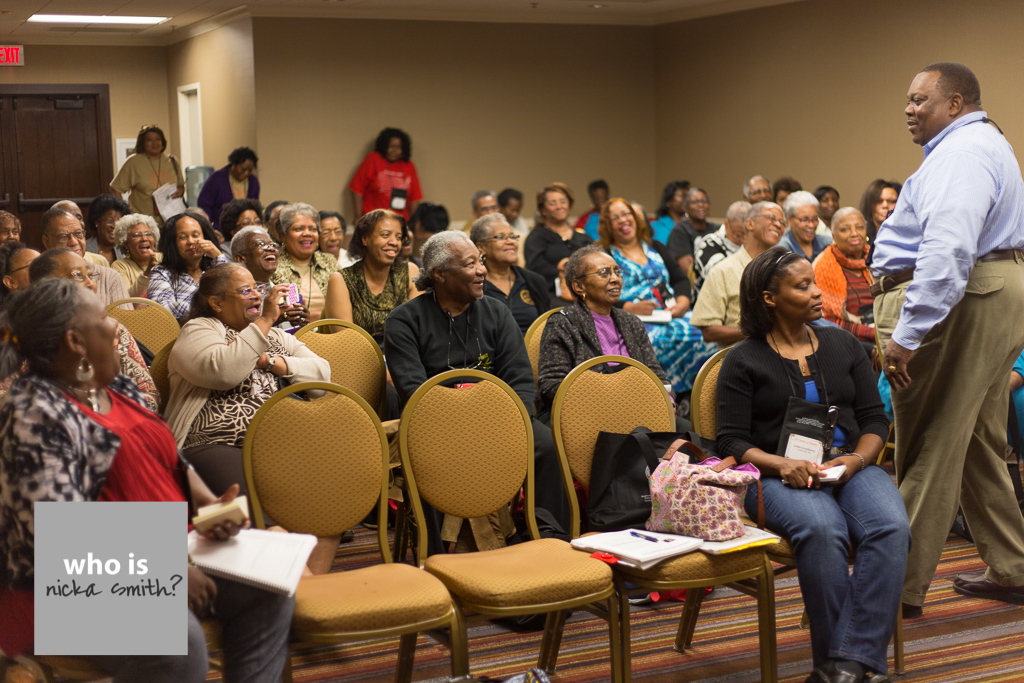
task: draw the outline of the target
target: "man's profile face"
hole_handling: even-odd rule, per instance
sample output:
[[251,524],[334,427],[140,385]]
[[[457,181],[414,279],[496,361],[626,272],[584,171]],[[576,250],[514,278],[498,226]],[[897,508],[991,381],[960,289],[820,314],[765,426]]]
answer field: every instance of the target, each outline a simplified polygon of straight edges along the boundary
[[915,144],[925,145],[943,130],[952,120],[949,111],[949,102],[951,98],[943,94],[938,87],[940,72],[931,71],[918,73],[911,85],[907,95],[907,105],[905,111],[909,131]]

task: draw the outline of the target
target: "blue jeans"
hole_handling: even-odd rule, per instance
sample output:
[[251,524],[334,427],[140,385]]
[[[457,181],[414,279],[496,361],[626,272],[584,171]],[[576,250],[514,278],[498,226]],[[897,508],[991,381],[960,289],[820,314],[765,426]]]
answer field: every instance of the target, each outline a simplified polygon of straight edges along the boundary
[[[909,524],[903,501],[898,490],[884,470],[874,465],[854,475],[845,485],[816,489],[790,488],[777,478],[762,477],[766,527],[788,539],[794,549],[800,586],[810,625],[814,667],[821,666],[828,659],[857,661],[875,672],[885,673],[887,669],[887,648],[895,627],[910,544]],[[748,513],[756,519],[757,503],[756,487],[749,487],[745,502]],[[848,564],[850,546],[857,549],[852,575]]]

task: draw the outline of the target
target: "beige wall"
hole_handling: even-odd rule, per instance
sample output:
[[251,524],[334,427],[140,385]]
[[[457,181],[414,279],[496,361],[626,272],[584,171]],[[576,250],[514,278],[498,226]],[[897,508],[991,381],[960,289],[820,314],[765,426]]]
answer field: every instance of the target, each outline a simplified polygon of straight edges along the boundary
[[87,84],[109,83],[112,135],[111,150],[116,151],[113,139],[122,138],[136,139],[141,125],[157,123],[172,139],[175,133],[168,128],[168,96],[166,63],[167,47],[118,47],[27,45],[26,50],[26,66],[18,68],[10,67],[3,70],[3,82],[10,84]]
[[405,129],[413,140],[413,155],[427,199],[447,205],[452,220],[463,220],[470,215],[469,199],[474,191],[515,186],[529,197],[551,180],[567,181],[578,195],[578,208],[586,209],[585,184],[603,176],[616,192],[648,202],[654,201],[654,100],[652,28],[629,27],[254,18],[253,23],[256,71],[257,121],[262,199],[306,200],[321,209],[339,209],[344,198],[345,215],[352,215],[348,193],[343,191],[380,130],[387,125]]
[[922,149],[911,142],[903,115],[908,87],[917,70],[934,61],[960,61],[973,68],[982,85],[982,103],[1020,155],[1024,147],[1024,91],[1020,87],[1020,67],[1024,60],[1024,17],[1018,0],[963,2],[949,0],[820,0],[772,7],[657,27],[656,76],[657,184],[681,177],[706,186],[711,196],[713,214],[722,215],[730,202],[739,199],[743,179],[755,173],[795,176],[808,190],[825,183],[839,188],[842,205],[858,205],[864,188],[876,177],[906,179],[922,161]]
[[177,142],[178,122],[178,87],[199,82],[202,123],[204,164],[218,168],[226,164],[228,153],[240,146],[258,147],[256,142],[252,20],[246,18],[172,45],[168,48],[166,90],[170,123],[173,134],[172,150],[176,153],[181,152]]

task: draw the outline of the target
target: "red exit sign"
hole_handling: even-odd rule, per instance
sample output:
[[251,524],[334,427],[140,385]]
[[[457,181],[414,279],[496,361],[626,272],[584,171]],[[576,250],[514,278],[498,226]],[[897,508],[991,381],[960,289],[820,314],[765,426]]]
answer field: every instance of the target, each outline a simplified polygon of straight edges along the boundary
[[0,45],[0,65],[7,66],[24,66],[24,47],[20,45]]

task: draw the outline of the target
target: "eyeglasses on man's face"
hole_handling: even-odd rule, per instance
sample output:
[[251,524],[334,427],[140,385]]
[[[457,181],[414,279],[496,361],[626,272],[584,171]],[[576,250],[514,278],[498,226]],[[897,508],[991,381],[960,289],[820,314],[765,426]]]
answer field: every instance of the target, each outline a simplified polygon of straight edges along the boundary
[[76,241],[80,241],[85,239],[85,233],[81,230],[68,233],[61,233],[53,237],[58,244],[64,245],[73,239]]

